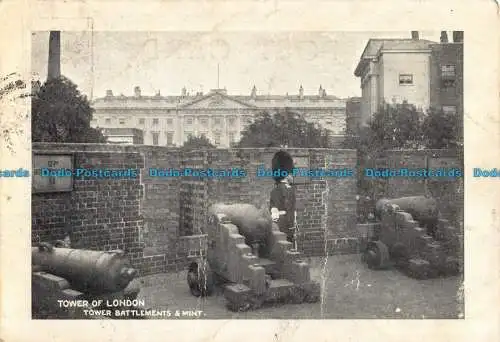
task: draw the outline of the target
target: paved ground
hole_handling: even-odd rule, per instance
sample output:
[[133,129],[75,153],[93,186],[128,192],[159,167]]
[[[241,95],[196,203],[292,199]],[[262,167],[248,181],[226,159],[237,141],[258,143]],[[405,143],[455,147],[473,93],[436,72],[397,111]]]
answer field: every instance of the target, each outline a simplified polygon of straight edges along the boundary
[[144,284],[138,298],[144,299],[148,307],[159,310],[202,310],[205,318],[211,319],[222,318],[313,319],[326,318],[335,319],[392,318],[429,319],[446,318],[462,318],[463,306],[459,290],[462,282],[460,277],[441,278],[429,280],[418,280],[409,278],[395,270],[371,271],[362,264],[359,255],[329,256],[324,273],[322,270],[322,259],[318,258],[308,259],[312,266],[311,277],[322,284],[323,299],[320,303],[295,305],[289,304],[263,308],[258,310],[244,313],[234,313],[226,309],[224,299],[220,293],[205,299],[196,298],[190,295],[186,280],[186,272],[155,275],[138,279]]

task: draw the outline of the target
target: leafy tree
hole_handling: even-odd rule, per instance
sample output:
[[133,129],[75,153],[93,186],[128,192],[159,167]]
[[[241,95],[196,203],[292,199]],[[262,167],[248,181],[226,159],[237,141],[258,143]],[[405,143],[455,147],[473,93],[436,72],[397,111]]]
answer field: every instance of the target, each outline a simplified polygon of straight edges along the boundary
[[190,136],[188,140],[183,144],[182,148],[185,150],[189,150],[206,149],[215,148],[215,146],[204,136],[197,137],[195,136]]
[[308,122],[300,114],[287,109],[279,110],[273,113],[265,112],[257,115],[255,121],[251,124],[242,132],[240,141],[236,147],[278,147],[283,146],[303,148],[326,148],[329,144],[329,131],[316,126],[312,123]]
[[428,112],[422,124],[422,132],[427,148],[439,149],[444,148],[455,147],[457,141],[458,131],[460,127],[459,119],[456,114],[446,113],[441,110],[437,110],[432,107]]
[[379,110],[374,114],[370,123],[370,128],[373,134],[369,143],[374,143],[379,147],[383,149],[406,148],[411,147],[412,143],[422,141],[422,137],[421,133],[420,124],[423,114],[417,110],[415,106],[404,102],[402,103],[384,104],[380,106]]
[[44,142],[84,143],[88,142],[99,143],[107,141],[99,130],[90,127],[93,111],[85,95],[82,95],[75,84],[65,77],[61,77],[55,79],[47,80],[32,97],[32,141]]

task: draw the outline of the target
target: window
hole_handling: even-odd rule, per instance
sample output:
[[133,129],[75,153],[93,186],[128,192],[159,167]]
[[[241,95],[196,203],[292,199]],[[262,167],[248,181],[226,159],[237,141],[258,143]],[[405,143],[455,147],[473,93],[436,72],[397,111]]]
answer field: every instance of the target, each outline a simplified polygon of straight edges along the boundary
[[446,78],[454,78],[455,76],[455,65],[442,65],[441,68],[441,77]]
[[455,65],[442,65],[441,68],[441,73],[442,87],[447,88],[449,87],[453,87],[455,83],[455,75],[456,77],[455,69]]
[[158,145],[159,143],[159,133],[157,132],[153,132],[152,135],[153,145]]
[[400,74],[399,77],[399,84],[402,85],[412,85],[413,83],[413,75],[409,74]]
[[125,119],[124,118],[120,118],[119,120],[119,124],[122,125],[126,124],[125,123]]
[[184,133],[184,137],[185,141],[188,141],[192,136],[193,135],[192,132],[185,131]]
[[173,119],[171,118],[167,118],[167,125],[173,125]]
[[192,125],[193,123],[193,118],[189,117],[190,118],[186,118],[186,125]]
[[236,119],[232,117],[228,119],[228,122],[229,126],[233,127],[235,125],[236,121]]
[[221,126],[222,124],[222,122],[220,118],[216,118],[212,119],[214,120],[214,125],[217,126]]
[[203,127],[208,127],[208,119],[206,118],[200,118],[200,125]]
[[106,118],[105,121],[106,124],[111,124],[111,119],[110,118]]
[[215,133],[217,134],[214,134],[214,142],[216,146],[219,146],[220,145],[221,135],[219,133]]
[[234,144],[235,142],[235,133],[231,132],[228,135],[230,145]]
[[159,119],[158,118],[154,118],[153,121],[153,125],[155,125],[159,124]]
[[143,118],[139,119],[139,123],[140,125],[144,125],[145,124],[145,120],[146,119]]
[[173,145],[174,133],[175,132],[167,132],[167,146],[171,146]]
[[455,115],[456,113],[456,106],[443,106],[442,109],[444,113],[444,114],[448,114]]

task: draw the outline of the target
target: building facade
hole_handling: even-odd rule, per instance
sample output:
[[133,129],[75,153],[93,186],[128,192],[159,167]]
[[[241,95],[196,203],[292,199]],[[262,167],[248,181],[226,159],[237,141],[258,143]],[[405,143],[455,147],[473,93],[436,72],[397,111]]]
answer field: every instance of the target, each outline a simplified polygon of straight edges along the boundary
[[449,43],[447,35],[442,34],[441,43],[431,45],[431,79],[430,106],[437,109],[441,109],[443,112],[457,115],[460,120],[457,128],[459,140],[463,140],[463,116],[464,112],[463,103],[463,94],[464,90],[463,85],[463,32],[454,31],[453,34],[453,41]]
[[[442,80],[441,70],[449,74],[463,72],[462,67],[463,54],[461,32],[453,32],[454,42],[448,43],[446,31],[442,33],[440,42],[419,39],[418,32],[413,31],[411,39],[369,39],[354,73],[361,81],[361,115],[363,124],[367,123],[371,117],[383,103],[401,102],[406,101],[425,112],[431,106],[445,110],[449,108],[448,102],[461,101],[463,87],[457,83],[454,89],[443,90],[444,84]],[[459,112],[457,104],[457,113]]]
[[351,97],[346,100],[346,134],[350,136],[356,135],[360,128],[362,123],[361,110],[362,97]]
[[162,96],[158,93],[154,96],[143,96],[139,87],[135,87],[133,96],[114,96],[111,90],[108,90],[105,97],[96,99],[92,105],[95,110],[93,117],[92,126],[103,129],[112,128],[136,128],[144,131],[144,144],[166,146],[180,146],[191,136],[205,136],[215,145],[222,148],[226,148],[239,141],[242,132],[246,126],[252,123],[256,114],[264,112],[285,109],[302,114],[307,121],[319,124],[323,128],[330,130],[333,136],[344,136],[346,128],[346,101],[327,94],[321,86],[317,95],[304,95],[304,89],[300,87],[298,95],[258,95],[255,85],[249,95],[228,95],[226,89],[213,89],[207,94],[198,93],[190,96],[183,87],[179,96]]

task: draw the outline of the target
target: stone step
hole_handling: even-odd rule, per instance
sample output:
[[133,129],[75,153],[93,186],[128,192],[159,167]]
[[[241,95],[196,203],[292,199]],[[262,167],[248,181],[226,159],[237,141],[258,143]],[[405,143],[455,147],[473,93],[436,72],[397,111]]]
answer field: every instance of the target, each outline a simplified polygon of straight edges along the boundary
[[285,279],[275,279],[269,281],[269,289],[288,288],[293,287],[294,285],[293,283]]
[[271,260],[264,258],[260,258],[251,264],[255,265],[253,266],[260,266],[264,268],[267,274],[268,273],[272,273],[273,271],[273,269],[276,264],[277,263],[272,260]]

